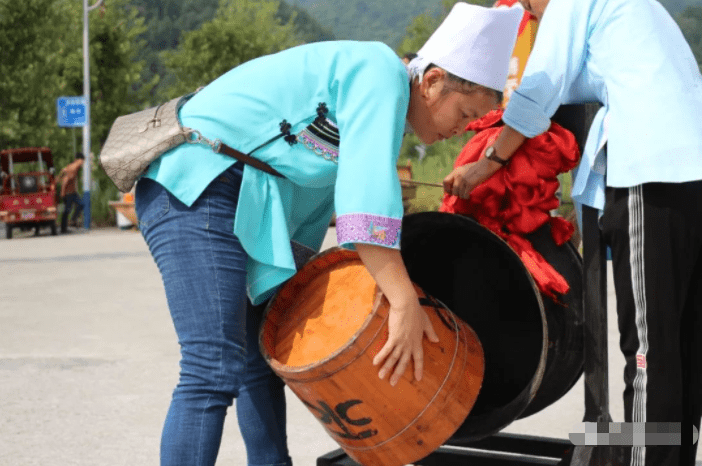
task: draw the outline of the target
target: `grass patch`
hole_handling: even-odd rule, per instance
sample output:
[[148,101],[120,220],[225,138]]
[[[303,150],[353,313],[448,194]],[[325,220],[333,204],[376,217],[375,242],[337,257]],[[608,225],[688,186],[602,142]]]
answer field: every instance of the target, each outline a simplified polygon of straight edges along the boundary
[[558,214],[563,217],[567,217],[573,211],[574,207],[571,196],[572,184],[572,171],[560,174],[558,177],[561,186],[560,193],[560,204],[558,210]]
[[[410,161],[412,165],[412,179],[423,182],[441,184],[446,176],[452,171],[454,162],[465,145],[474,133],[470,132],[460,137],[456,137],[449,140],[441,141],[426,147],[426,154],[421,160],[417,148],[421,143],[417,137],[412,134],[405,137],[398,164],[403,165]],[[407,213],[430,211],[437,211],[443,198],[443,189],[439,187],[420,186],[416,188],[415,198],[411,200],[410,206]]]

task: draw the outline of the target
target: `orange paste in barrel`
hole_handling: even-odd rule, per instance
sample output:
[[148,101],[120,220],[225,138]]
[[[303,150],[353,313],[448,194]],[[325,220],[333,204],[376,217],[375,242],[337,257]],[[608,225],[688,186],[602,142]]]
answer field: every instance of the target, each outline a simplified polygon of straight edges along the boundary
[[348,343],[361,327],[373,309],[377,289],[375,282],[360,261],[356,263],[343,264],[311,279],[309,284],[295,301],[287,314],[294,317],[297,322],[279,327],[275,347],[276,359],[284,365],[296,367],[309,365],[325,360]]

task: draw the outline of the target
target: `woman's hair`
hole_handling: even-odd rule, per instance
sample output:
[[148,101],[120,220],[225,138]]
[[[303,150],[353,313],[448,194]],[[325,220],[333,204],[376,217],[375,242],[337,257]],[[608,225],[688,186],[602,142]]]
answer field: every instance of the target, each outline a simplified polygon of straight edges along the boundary
[[412,60],[418,56],[417,53],[413,52],[408,52],[403,55],[403,59],[407,60],[408,62]]
[[503,98],[503,92],[469,81],[453,74],[434,64],[430,64],[421,74],[415,73],[411,76],[412,80],[419,79],[420,83],[424,75],[433,68],[440,68],[445,72],[448,85],[443,87],[442,94],[445,94],[451,91],[455,91],[467,94],[474,92],[481,92],[495,95],[498,102],[502,102]]

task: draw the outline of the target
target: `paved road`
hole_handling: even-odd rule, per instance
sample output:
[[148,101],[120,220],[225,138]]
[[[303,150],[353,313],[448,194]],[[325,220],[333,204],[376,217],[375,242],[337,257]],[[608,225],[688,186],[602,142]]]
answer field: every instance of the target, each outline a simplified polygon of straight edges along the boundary
[[[19,233],[11,240],[0,239],[0,456],[0,466],[111,466],[157,465],[161,426],[177,376],[178,350],[158,272],[139,233],[132,230],[100,229],[53,237],[46,234],[38,237]],[[291,453],[297,466],[313,466],[318,457],[338,447],[294,395],[289,394],[289,430]],[[564,438],[582,418],[583,390],[580,381],[572,391],[555,404],[535,415],[511,424],[505,431]],[[225,432],[218,465],[245,465],[245,452],[235,424],[231,418]],[[610,351],[612,413],[615,420],[622,420],[621,393],[623,386],[620,380],[623,361],[618,351]],[[610,349],[618,346],[615,322],[610,318]],[[335,244],[332,229],[324,247]],[[613,288],[610,284],[609,306],[614,309]]]

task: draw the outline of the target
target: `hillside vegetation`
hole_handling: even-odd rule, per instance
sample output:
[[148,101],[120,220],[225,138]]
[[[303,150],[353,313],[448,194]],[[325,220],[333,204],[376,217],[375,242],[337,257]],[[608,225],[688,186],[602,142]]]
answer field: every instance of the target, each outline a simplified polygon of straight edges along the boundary
[[[366,40],[380,40],[394,48],[399,46],[407,28],[416,16],[423,14],[434,16],[441,15],[443,2],[436,0],[385,0],[381,1],[369,0],[289,0],[291,4],[305,8],[314,19],[324,27],[328,29],[339,39]],[[661,2],[673,16],[680,14],[689,6],[702,7],[702,0],[662,0]],[[489,5],[494,2],[489,0],[484,1],[479,0],[468,2],[478,4]]]
[[[162,52],[176,50],[186,34],[199,29],[203,24],[216,18],[220,0],[136,0],[130,3],[139,11],[140,16],[144,18],[147,28],[139,38],[145,41],[145,46],[138,58],[144,61],[146,66],[143,78],[144,84],[156,79],[151,95],[157,100],[169,94],[168,89],[175,85],[175,76],[165,67]],[[334,39],[334,35],[321,25],[303,8],[281,1],[276,16],[281,23],[287,24],[294,15],[293,23],[297,42],[303,43]],[[258,3],[256,0],[241,3]]]
[[[337,39],[362,40],[379,40],[402,53],[418,47],[456,0],[289,0],[281,1],[277,17],[286,24],[293,15],[297,38],[300,43]],[[163,90],[172,86],[175,78],[165,66],[161,52],[176,49],[187,32],[199,29],[204,23],[214,19],[220,0],[136,0],[130,3],[136,7],[145,21],[147,28],[140,38],[144,39],[146,45],[139,57],[147,63],[142,81],[147,82],[155,77],[158,81],[150,94],[156,98],[165,95]],[[702,63],[702,0],[662,0],[661,2],[678,21],[698,60]],[[471,3],[489,5],[495,0],[467,0]],[[418,39],[407,42],[408,35]],[[259,0],[247,0],[253,4]]]
[[[274,0],[109,0],[90,14],[91,108],[91,148],[97,155],[114,120],[118,116],[161,103],[168,98],[204,85],[228,69],[253,58],[304,43],[332,39],[381,40],[398,52],[416,51],[434,30],[456,0],[316,0],[291,0],[287,3]],[[55,100],[61,96],[78,96],[83,94],[82,8],[81,2],[62,0],[0,0],[0,50],[13,59],[0,61],[0,147],[47,146],[53,150],[58,168],[66,165],[79,145],[80,130],[57,127]],[[431,181],[441,180],[468,136],[463,139],[430,146],[421,163],[416,148],[419,143],[415,136],[407,136],[401,161],[413,160],[416,178]],[[674,14],[698,61],[702,63],[702,0],[663,0],[664,5]],[[117,199],[117,191],[101,170],[94,164],[92,193],[93,217],[96,221],[107,221],[115,215],[108,207],[107,200]],[[438,188],[426,196],[434,204],[442,190]],[[484,5],[484,0],[467,0]]]

